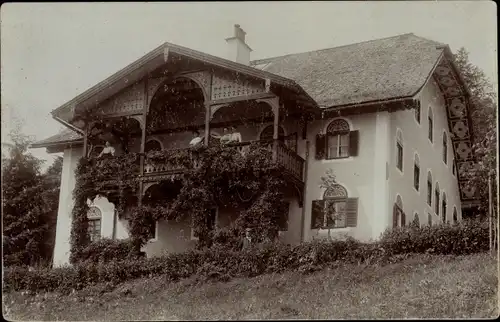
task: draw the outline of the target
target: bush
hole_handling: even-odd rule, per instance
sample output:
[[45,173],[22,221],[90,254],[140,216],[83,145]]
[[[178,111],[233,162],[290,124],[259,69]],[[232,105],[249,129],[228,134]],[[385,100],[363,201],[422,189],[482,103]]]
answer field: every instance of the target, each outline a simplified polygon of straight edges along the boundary
[[129,259],[132,258],[136,258],[140,256],[135,250],[132,240],[128,239],[122,240],[116,240],[108,239],[104,238],[97,241],[92,242],[81,251],[80,262],[105,262]]
[[307,273],[317,270],[326,264],[340,261],[352,263],[387,263],[418,253],[460,255],[488,251],[489,243],[487,222],[465,222],[454,226],[446,225],[427,227],[405,227],[385,232],[377,243],[365,244],[350,238],[335,241],[317,240],[294,246],[275,243],[242,251],[237,251],[221,247],[170,254],[160,257],[145,259],[130,255],[128,241],[118,242],[105,240],[87,247],[84,251],[88,259],[74,266],[52,269],[42,268],[34,270],[20,266],[6,267],[4,275],[4,290],[52,291],[69,292],[74,289],[79,289],[99,283],[106,283],[110,288],[125,281],[142,277],[162,276],[173,281],[193,276],[201,280],[226,280],[232,277],[250,277],[268,273],[279,273],[284,271],[295,270]]

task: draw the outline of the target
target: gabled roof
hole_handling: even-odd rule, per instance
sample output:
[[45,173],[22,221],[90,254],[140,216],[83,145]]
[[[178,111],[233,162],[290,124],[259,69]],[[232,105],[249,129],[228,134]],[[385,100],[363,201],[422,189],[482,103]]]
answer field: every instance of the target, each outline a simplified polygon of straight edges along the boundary
[[[219,67],[235,70],[254,77],[269,79],[276,84],[300,91],[312,99],[321,107],[326,108],[389,100],[397,98],[411,98],[422,88],[443,54],[444,44],[416,36],[413,33],[326,49],[252,61],[250,67],[177,45],[165,43],[149,53],[52,112],[53,116],[83,102],[94,99],[99,91],[103,92],[110,88],[111,93],[126,87],[134,78],[128,77],[129,83],[122,81],[125,75],[134,75],[138,80],[141,76],[137,71],[161,63],[166,53],[170,52],[200,60]],[[68,130],[36,143],[31,146],[38,147],[81,141],[82,136],[74,131]]]
[[414,96],[425,83],[442,54],[444,44],[418,37],[411,33],[401,35],[332,48],[252,61],[251,66],[294,80],[322,107],[332,107]]
[[75,131],[68,129],[64,129],[56,134],[52,136],[42,140],[36,142],[31,145],[32,148],[48,147],[52,145],[56,145],[76,143],[83,140],[83,136]]

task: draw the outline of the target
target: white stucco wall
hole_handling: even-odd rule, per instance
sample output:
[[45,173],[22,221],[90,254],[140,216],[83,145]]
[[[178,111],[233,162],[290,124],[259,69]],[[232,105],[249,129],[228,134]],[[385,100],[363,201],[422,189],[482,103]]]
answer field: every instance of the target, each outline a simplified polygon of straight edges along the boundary
[[69,264],[70,248],[70,238],[72,218],[72,211],[74,203],[72,193],[75,186],[75,176],[74,172],[76,168],[78,161],[81,157],[83,152],[82,148],[75,148],[71,149],[65,149],[63,156],[63,166],[61,176],[61,181],[58,211],[56,229],[56,236],[54,250],[53,262],[54,266],[60,266]]
[[379,183],[386,180],[381,180],[377,174],[381,171],[385,171],[385,167],[375,170],[385,162],[384,154],[376,154],[375,144],[379,141],[377,137],[377,127],[381,128],[378,134],[385,138],[387,131],[383,132],[387,119],[377,120],[377,113],[357,115],[343,118],[350,124],[351,131],[359,129],[359,143],[358,156],[334,160],[315,160],[315,149],[316,135],[322,130],[324,134],[328,125],[334,118],[328,120],[311,122],[308,126],[307,138],[311,143],[309,154],[308,177],[304,205],[305,209],[304,232],[304,239],[322,238],[328,236],[328,230],[319,229],[311,230],[311,208],[313,200],[322,199],[324,191],[320,186],[322,176],[326,174],[327,169],[333,169],[337,182],[346,188],[349,197],[358,197],[358,214],[357,227],[330,229],[330,235],[335,238],[348,235],[360,240],[367,241],[375,237],[373,227],[378,227],[384,222],[382,218],[384,212],[382,204],[374,202],[375,188],[383,190],[380,186],[375,187],[375,180]]
[[[439,182],[441,204],[445,191],[447,198],[447,219],[452,223],[453,206],[457,209],[458,217],[461,221],[461,206],[457,178],[452,172],[453,162],[453,149],[448,124],[445,104],[442,94],[434,81],[430,80],[422,90],[417,97],[421,103],[421,118],[420,125],[416,122],[414,109],[404,110],[391,113],[389,175],[389,198],[390,210],[392,219],[392,206],[396,200],[396,194],[401,195],[407,224],[413,220],[415,212],[419,214],[420,225],[427,224],[428,212],[432,215],[433,223],[441,222],[441,205],[439,218],[435,213],[435,200],[434,191],[436,182]],[[403,173],[396,166],[396,130],[401,128],[404,143],[403,164]],[[419,156],[420,162],[420,187],[418,192],[414,187],[414,156],[416,152]],[[427,205],[427,175],[429,169],[432,173],[433,182],[432,203],[432,208]],[[432,107],[434,128],[432,144],[428,138],[428,106]],[[448,161],[446,165],[443,161],[443,131],[446,131],[448,139]]]

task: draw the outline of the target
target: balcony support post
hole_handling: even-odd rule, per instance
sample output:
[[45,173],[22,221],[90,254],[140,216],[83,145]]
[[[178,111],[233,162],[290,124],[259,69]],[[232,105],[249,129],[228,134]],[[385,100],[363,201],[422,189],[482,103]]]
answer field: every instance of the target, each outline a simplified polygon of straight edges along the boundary
[[[144,83],[144,93],[143,98],[144,96],[142,115],[141,129],[142,131],[141,135],[140,156],[140,177],[142,177],[144,173],[144,169],[145,157],[144,153],[145,151],[146,136],[147,118],[149,97],[148,96],[148,77],[146,77]],[[143,187],[143,183],[141,180],[139,183],[138,200],[138,204],[141,205],[142,203]]]
[[273,103],[272,108],[274,116],[273,127],[273,142],[272,159],[275,163],[277,160],[278,143],[279,133],[279,111],[280,105],[278,99],[276,98]]
[[211,107],[210,103],[206,102],[205,105],[205,124],[204,141],[204,145],[207,146],[209,145],[210,135],[210,127],[211,111]]

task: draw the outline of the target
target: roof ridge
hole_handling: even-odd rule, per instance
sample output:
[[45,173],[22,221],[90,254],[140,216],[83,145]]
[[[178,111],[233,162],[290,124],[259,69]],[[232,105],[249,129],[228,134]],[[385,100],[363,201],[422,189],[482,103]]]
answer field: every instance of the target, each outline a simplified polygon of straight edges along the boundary
[[416,36],[414,33],[404,33],[406,34],[401,34],[387,37],[368,40],[355,43],[352,43],[339,46],[320,49],[307,51],[303,52],[293,53],[284,55],[265,58],[251,61],[249,65],[253,65],[262,64],[268,62],[272,60],[289,56],[309,53],[316,52],[326,51],[328,50],[341,48],[356,45],[372,42],[376,41],[385,40],[392,38],[396,38],[411,35],[421,38],[423,37]]

